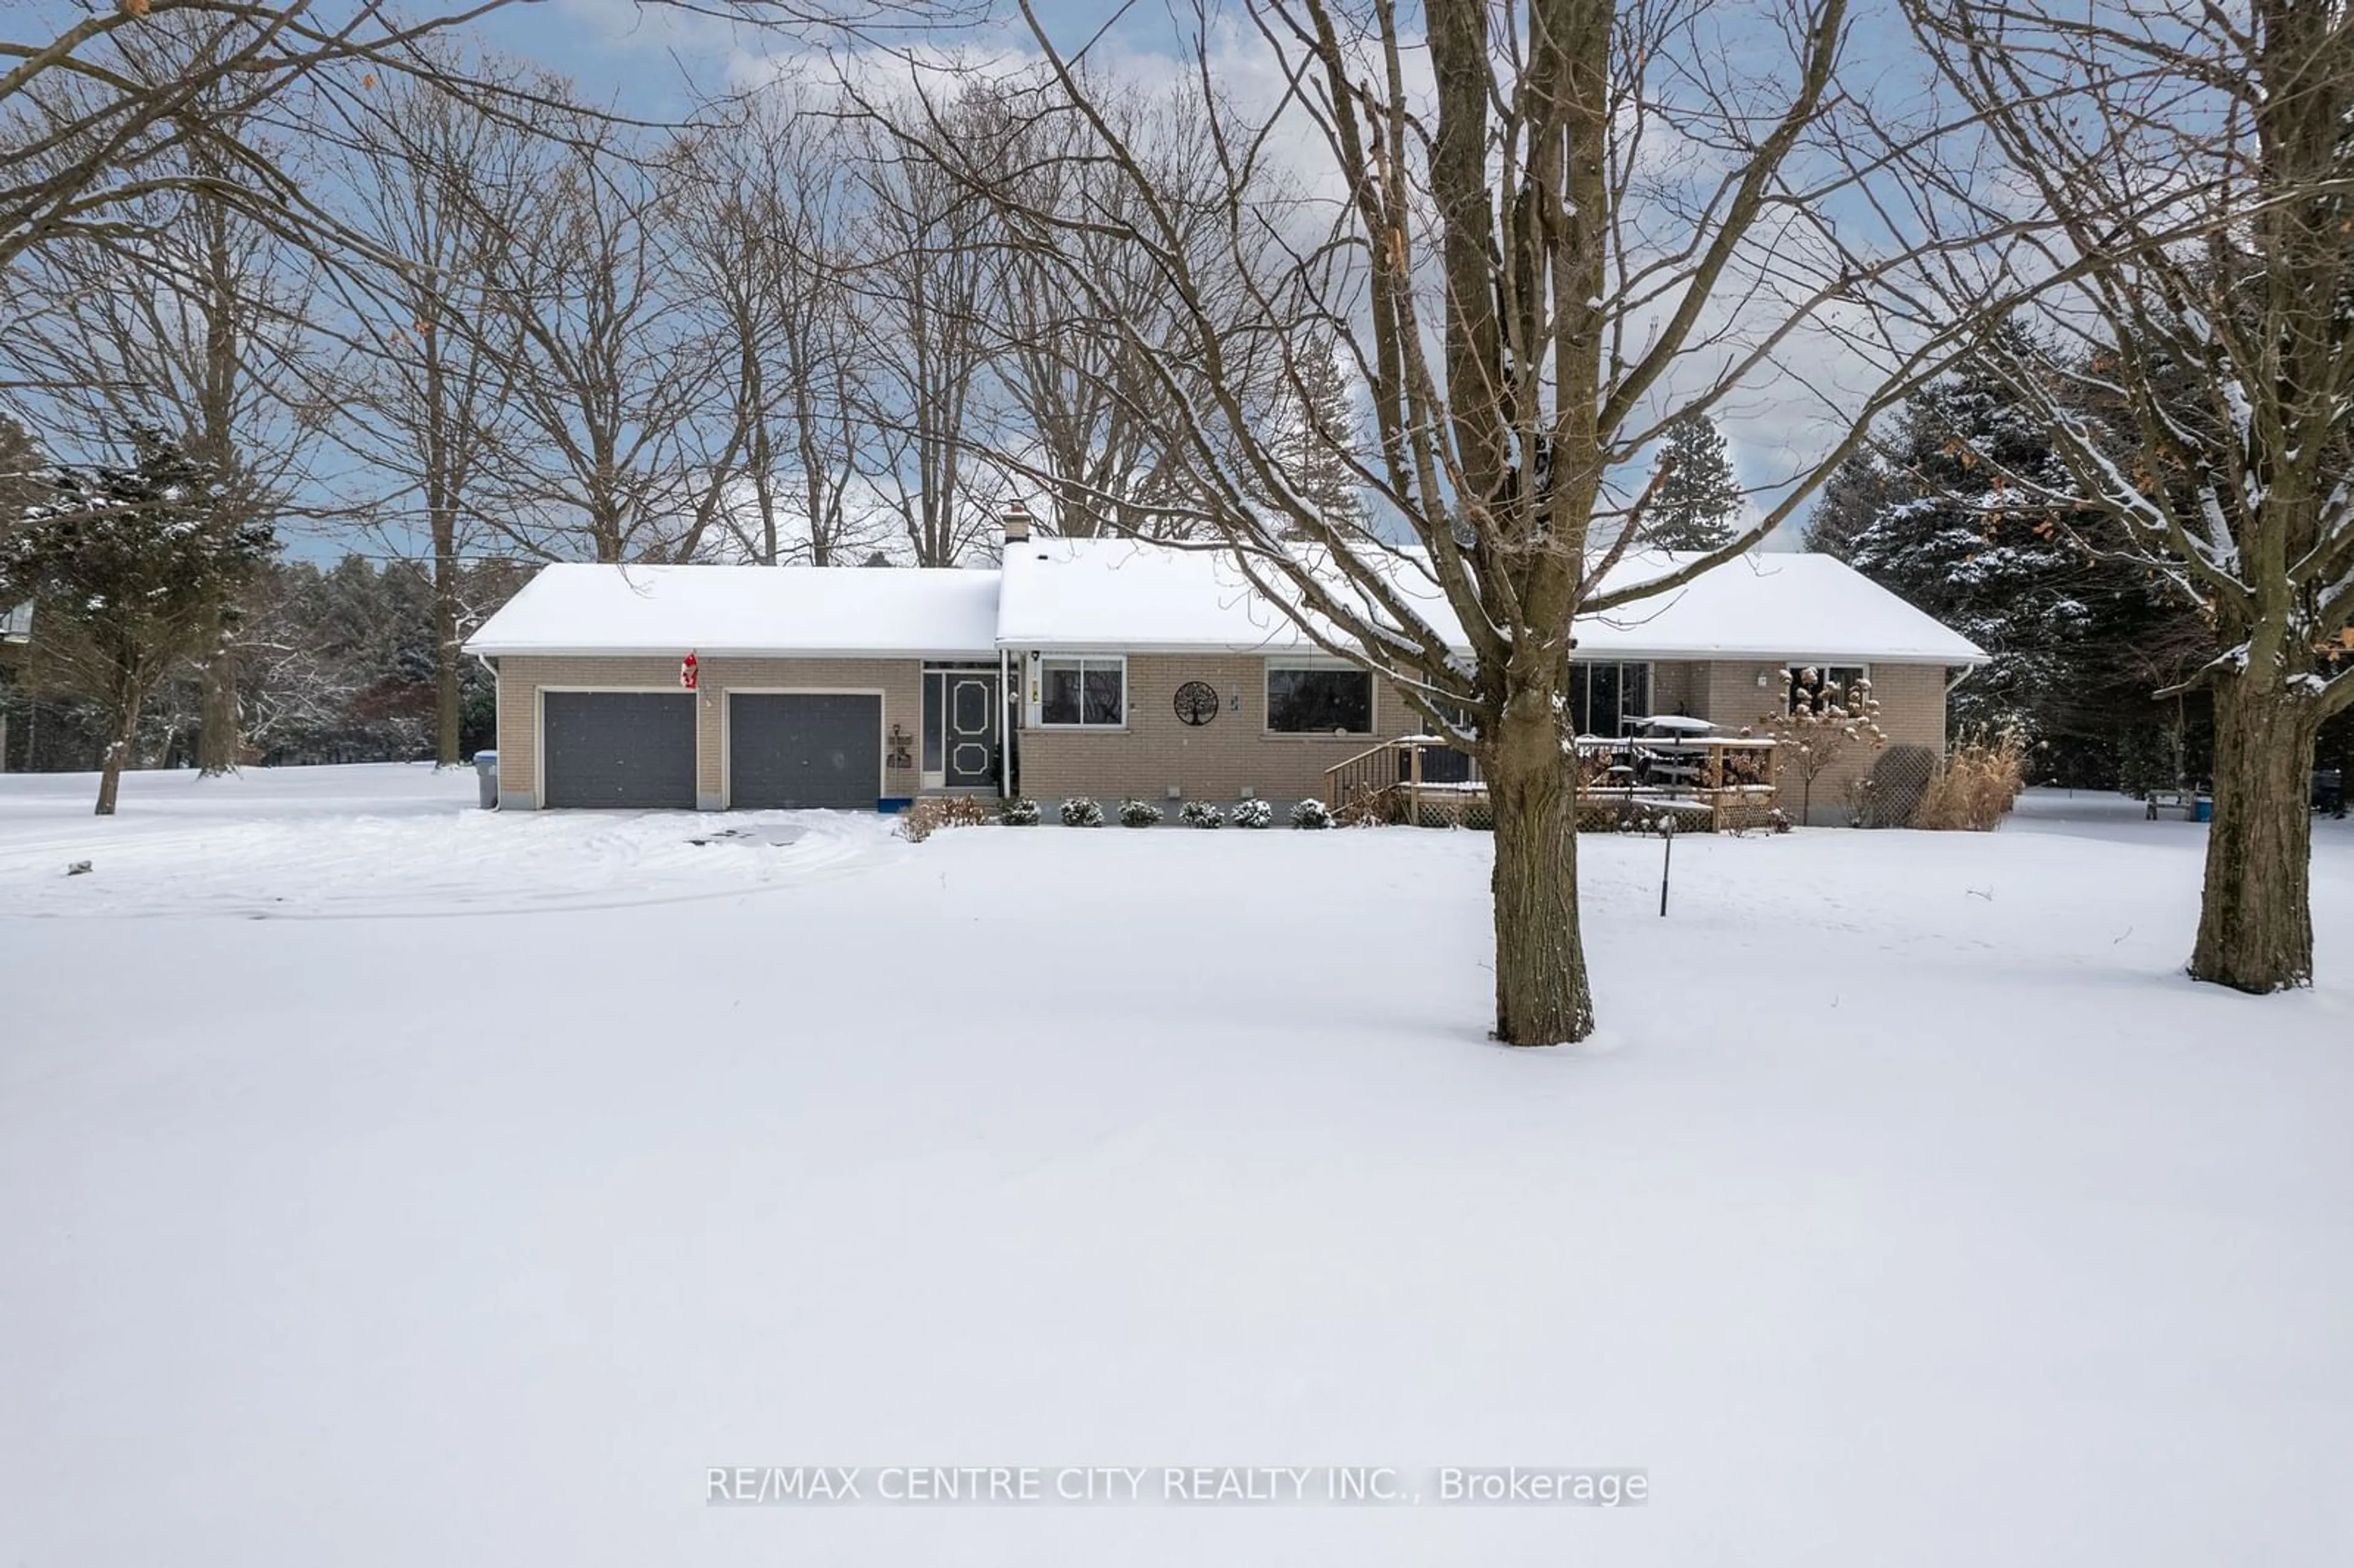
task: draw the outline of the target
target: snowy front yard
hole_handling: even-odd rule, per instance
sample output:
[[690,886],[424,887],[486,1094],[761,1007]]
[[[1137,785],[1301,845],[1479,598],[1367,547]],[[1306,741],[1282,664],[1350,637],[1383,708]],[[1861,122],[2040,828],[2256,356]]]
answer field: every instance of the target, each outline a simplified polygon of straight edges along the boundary
[[[1658,842],[1587,839],[1588,937],[1605,1031],[1587,1050],[1519,1054],[1487,1044],[1487,841],[1471,833],[962,830],[910,847],[872,818],[498,816],[471,811],[473,779],[390,768],[127,779],[121,819],[91,821],[85,779],[0,778],[0,1563],[31,1565],[802,1564],[2190,1564],[2354,1562],[2354,823],[2317,827],[2318,989],[2260,1001],[2188,985],[2201,829],[2115,801],[2039,797],[1993,836],[1830,832],[1677,843],[1671,916],[1657,916]],[[713,1466],[1441,1466],[1645,1467],[1653,1499],[1642,1509],[705,1507]]]

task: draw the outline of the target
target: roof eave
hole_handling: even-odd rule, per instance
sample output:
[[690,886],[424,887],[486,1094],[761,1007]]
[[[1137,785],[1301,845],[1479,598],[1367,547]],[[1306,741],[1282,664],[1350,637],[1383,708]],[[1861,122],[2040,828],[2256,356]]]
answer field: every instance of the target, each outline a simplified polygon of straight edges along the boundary
[[[1975,649],[1967,653],[1925,650],[1877,651],[1774,648],[1630,646],[1587,650],[1616,660],[1676,662],[1816,659],[1851,659],[1861,662],[1903,663],[1949,666],[1984,664],[1991,657]],[[1270,656],[1306,652],[1319,653],[1323,651],[1311,641],[1247,643],[1106,639],[1088,641],[1001,638],[999,646],[1009,652],[1221,654]],[[1469,657],[1468,646],[1450,650],[1459,657]]]
[[999,650],[991,645],[974,648],[781,648],[720,645],[706,642],[645,645],[553,646],[525,643],[481,643],[470,641],[461,646],[464,652],[488,657],[577,658],[675,658],[692,651],[699,659],[731,658],[830,660],[993,660]]

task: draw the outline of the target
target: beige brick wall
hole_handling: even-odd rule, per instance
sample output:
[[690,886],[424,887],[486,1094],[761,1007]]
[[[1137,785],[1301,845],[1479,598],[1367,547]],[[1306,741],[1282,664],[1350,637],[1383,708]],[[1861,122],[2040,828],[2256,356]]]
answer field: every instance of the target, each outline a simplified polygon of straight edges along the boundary
[[1669,715],[1697,711],[1696,677],[1704,678],[1707,665],[1690,662],[1653,661],[1651,664],[1650,708],[1652,713]]
[[[1128,726],[1120,730],[1026,729],[1021,737],[1022,792],[1044,802],[1082,794],[1103,800],[1135,798],[1164,804],[1172,787],[1184,798],[1232,802],[1248,790],[1258,798],[1283,802],[1325,794],[1325,770],[1363,751],[1382,738],[1419,732],[1421,722],[1397,694],[1376,681],[1373,734],[1366,736],[1271,735],[1266,731],[1265,658],[1257,655],[1133,655],[1128,658]],[[1172,702],[1178,686],[1193,679],[1214,686],[1225,705],[1209,725],[1191,727],[1176,717]]]
[[[1868,666],[1887,745],[1921,744],[1944,756],[1946,736],[1946,672],[1940,665],[1882,663]],[[1704,673],[1695,676],[1693,711],[1698,715],[1732,729],[1753,726],[1781,698],[1780,672],[1796,660],[1717,661],[1698,669]],[[1844,790],[1848,780],[1869,772],[1880,747],[1852,745],[1814,779],[1809,819],[1818,824],[1845,822]],[[1803,783],[1787,765],[1780,768],[1783,804],[1794,820],[1798,816]],[[1760,691],[1755,680],[1760,670],[1771,673],[1768,687]]]
[[1692,681],[1692,709],[1696,715],[1722,726],[1734,730],[1755,724],[1780,697],[1772,684],[1761,691],[1755,683],[1759,671],[1779,671],[1783,666],[1780,661],[1717,661],[1695,666]]
[[[922,660],[770,660],[713,656],[700,661],[697,699],[697,794],[705,809],[719,808],[725,794],[725,694],[731,689],[881,692],[884,727],[886,737],[895,725],[906,731],[910,768],[885,768],[885,794],[904,796],[917,794],[920,758]],[[504,804],[531,805],[538,790],[538,693],[543,687],[678,691],[678,660],[667,657],[529,657],[508,655],[499,660],[499,785]]]

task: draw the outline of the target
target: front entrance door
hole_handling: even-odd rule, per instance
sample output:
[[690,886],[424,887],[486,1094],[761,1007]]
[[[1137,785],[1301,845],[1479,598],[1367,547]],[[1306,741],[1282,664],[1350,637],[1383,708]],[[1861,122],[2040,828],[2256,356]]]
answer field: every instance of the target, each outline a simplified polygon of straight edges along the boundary
[[996,673],[951,671],[943,679],[944,736],[943,776],[947,788],[975,788],[996,785],[1000,717],[999,682]]

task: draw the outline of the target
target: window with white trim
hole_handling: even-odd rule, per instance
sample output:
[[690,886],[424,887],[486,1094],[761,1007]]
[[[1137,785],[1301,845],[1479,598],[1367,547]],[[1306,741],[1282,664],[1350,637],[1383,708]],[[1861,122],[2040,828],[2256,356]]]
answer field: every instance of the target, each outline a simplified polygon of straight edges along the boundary
[[1120,656],[1046,657],[1040,661],[1040,723],[1050,727],[1122,727],[1126,722],[1125,658]]
[[1372,674],[1362,669],[1340,664],[1269,662],[1266,670],[1267,728],[1270,733],[1370,735],[1373,728],[1373,699]]
[[1852,711],[1869,690],[1869,666],[1824,665],[1791,665],[1788,673],[1786,712],[1796,713],[1803,706],[1819,715],[1835,705]]

